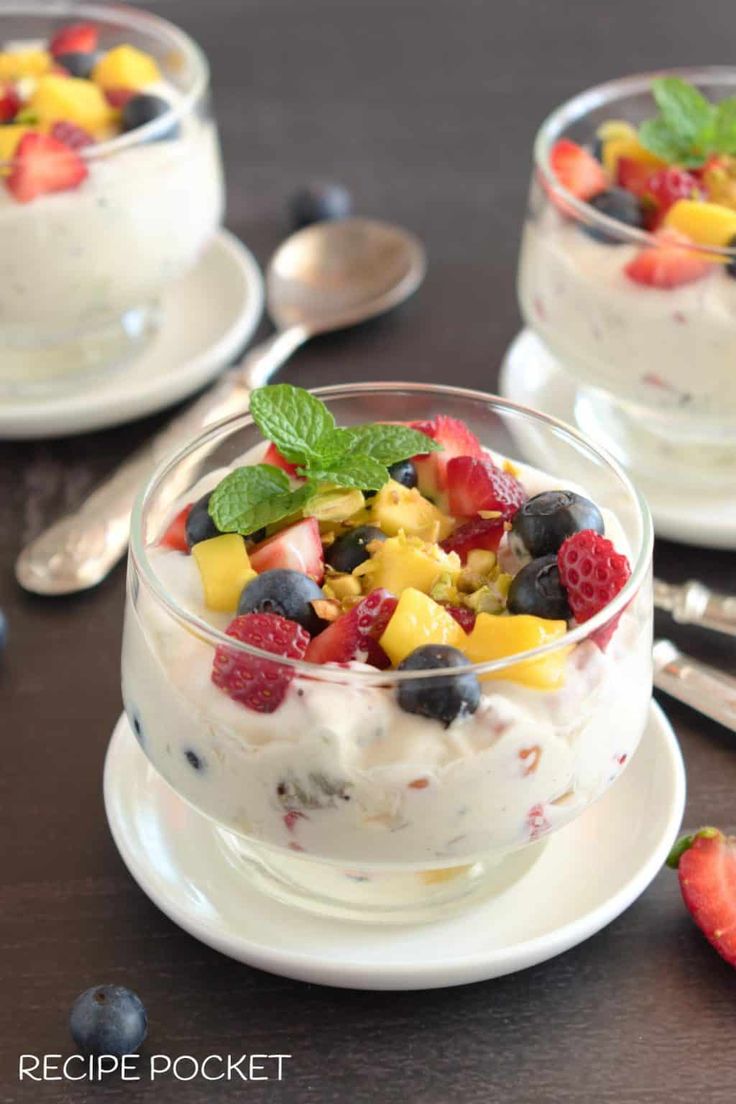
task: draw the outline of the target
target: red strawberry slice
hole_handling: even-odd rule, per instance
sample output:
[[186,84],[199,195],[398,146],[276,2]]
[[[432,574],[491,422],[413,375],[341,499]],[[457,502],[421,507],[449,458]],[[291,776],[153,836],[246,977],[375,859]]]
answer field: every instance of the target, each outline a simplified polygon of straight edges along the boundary
[[607,185],[606,175],[601,164],[588,150],[568,139],[560,139],[554,145],[550,153],[550,165],[557,180],[567,191],[580,200],[587,200],[605,189]]
[[616,180],[617,184],[636,195],[641,197],[645,193],[648,181],[652,174],[651,164],[645,164],[630,157],[621,157],[617,160],[616,169]]
[[655,234],[658,240],[657,246],[645,249],[638,253],[624,268],[625,275],[631,280],[641,285],[664,289],[668,289],[699,280],[715,267],[699,253],[690,240],[671,228]]
[[[631,574],[628,559],[624,554],[617,552],[611,541],[591,529],[580,531],[567,538],[560,547],[557,557],[560,580],[567,593],[568,600],[575,618],[580,623],[584,623],[609,604],[621,590]],[[607,624],[593,633],[591,638],[604,652],[617,626],[620,613]]]
[[444,491],[447,486],[447,467],[451,458],[459,456],[483,456],[483,449],[477,438],[461,420],[439,414],[433,420],[410,423],[412,428],[425,434],[442,446],[442,451],[419,455],[413,458],[417,472],[419,489],[424,494],[432,496]]
[[13,167],[6,181],[7,187],[18,202],[26,203],[43,194],[77,188],[88,175],[88,168],[76,151],[52,136],[36,133],[27,133],[21,140],[15,153]]
[[70,148],[76,150],[82,149],[95,143],[94,137],[87,131],[83,128],[75,124],[64,121],[60,121],[53,124],[51,128],[50,133],[54,138],[63,143]]
[[263,458],[263,463],[269,464],[277,467],[281,469],[291,476],[297,478],[296,466],[286,460],[273,443],[269,443],[269,446]]
[[682,838],[674,847],[667,861],[669,865],[677,869],[681,891],[686,906],[697,925],[717,952],[731,965],[736,967],[736,837],[727,837],[716,828],[703,828],[693,835]]
[[703,193],[698,181],[693,175],[685,170],[670,166],[650,173],[645,182],[643,194],[647,199],[651,199],[656,208],[658,219],[662,218],[673,204],[682,199],[703,199]]
[[304,573],[320,584],[324,576],[324,567],[323,552],[318,522],[315,518],[307,518],[282,530],[278,533],[257,545],[249,555],[251,565],[258,573],[277,568],[288,568]]
[[496,553],[505,530],[503,517],[487,519],[477,517],[458,527],[451,535],[441,542],[440,546],[446,552],[456,552],[460,557],[461,561],[464,565],[471,551],[476,549],[489,550]]
[[52,37],[49,48],[50,52],[54,57],[69,53],[91,53],[96,50],[99,39],[99,33],[97,28],[94,24],[81,22],[64,26]]
[[15,88],[11,85],[0,86],[0,124],[4,124],[12,121],[22,105],[22,101]]
[[340,663],[359,661],[384,669],[390,666],[390,660],[377,642],[385,629],[398,603],[398,599],[385,589],[376,589],[350,610],[342,615],[310,642],[305,657],[308,661],[321,664],[329,662]]
[[188,518],[194,504],[188,504],[182,510],[178,512],[169,525],[161,539],[160,544],[165,547],[179,552],[189,553],[189,545],[186,536],[186,525]]
[[[225,645],[221,645],[216,649],[211,676],[213,683],[246,708],[262,713],[272,713],[281,705],[295,673],[289,666],[247,654]],[[303,659],[310,639],[308,631],[297,623],[271,613],[250,613],[235,617],[226,630],[227,635],[242,642],[271,653],[293,659]]]
[[447,469],[449,491],[448,496],[450,513],[456,517],[471,517],[481,511],[499,511],[503,519],[511,520],[522,504],[526,501],[527,495],[521,483],[512,475],[500,469],[487,457],[478,458],[462,456],[450,460]]
[[466,607],[459,607],[451,605],[446,605],[445,608],[448,612],[467,634],[471,633],[475,625],[476,619],[476,615],[474,611]]

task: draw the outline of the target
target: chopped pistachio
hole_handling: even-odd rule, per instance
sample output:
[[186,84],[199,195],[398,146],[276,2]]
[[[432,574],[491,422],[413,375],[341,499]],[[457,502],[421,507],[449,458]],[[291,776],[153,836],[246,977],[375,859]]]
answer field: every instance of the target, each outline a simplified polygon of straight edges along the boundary
[[319,492],[308,499],[303,509],[304,516],[311,516],[320,521],[333,522],[342,522],[354,515],[363,508],[365,500],[362,490],[354,488],[331,488]]

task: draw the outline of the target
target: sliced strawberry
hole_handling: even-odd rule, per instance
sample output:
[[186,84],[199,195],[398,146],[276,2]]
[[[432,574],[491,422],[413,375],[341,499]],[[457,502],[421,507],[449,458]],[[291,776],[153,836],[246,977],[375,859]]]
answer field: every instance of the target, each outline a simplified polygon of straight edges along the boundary
[[550,165],[557,180],[567,191],[580,200],[587,200],[605,189],[607,185],[606,175],[601,164],[588,150],[568,139],[560,139],[554,145],[550,154]]
[[390,660],[377,642],[385,629],[398,603],[398,599],[385,589],[376,589],[350,610],[342,615],[310,642],[305,657],[308,661],[320,664],[329,662],[342,663],[357,661],[368,663],[380,669],[390,667]]
[[95,143],[94,137],[85,129],[75,124],[64,121],[54,122],[51,128],[50,133],[54,138],[63,143],[70,148],[76,150],[82,149]]
[[98,46],[99,36],[98,28],[94,24],[81,22],[62,27],[52,38],[49,47],[50,53],[55,56],[71,53],[93,53]]
[[620,186],[640,197],[645,194],[647,182],[652,174],[651,164],[645,164],[630,157],[619,157],[616,164],[616,182]]
[[111,87],[103,90],[108,103],[114,108],[118,109],[122,109],[132,98],[138,94],[135,89],[120,87]]
[[22,105],[22,101],[12,84],[0,86],[0,124],[4,124],[12,121]]
[[683,235],[671,229],[657,232],[658,245],[640,251],[624,268],[625,275],[635,283],[660,289],[669,289],[702,279],[713,269],[713,265],[707,260],[693,247],[693,243]]
[[467,561],[468,554],[474,549],[490,550],[496,553],[505,530],[503,517],[486,519],[477,517],[458,527],[451,535],[441,542],[441,548],[446,552],[457,552],[463,564]]
[[461,420],[439,414],[432,420],[411,423],[411,428],[418,430],[442,445],[442,451],[419,455],[413,458],[417,472],[419,489],[424,495],[435,496],[447,488],[447,465],[454,456],[483,456],[483,449],[477,438]]
[[690,172],[670,166],[650,173],[645,183],[643,195],[652,202],[656,210],[659,221],[675,203],[682,199],[703,199],[703,192],[698,181]]
[[487,457],[478,458],[463,456],[450,460],[447,470],[449,510],[454,517],[472,517],[482,511],[498,511],[503,519],[511,520],[522,504],[526,501],[527,495],[521,483],[511,474],[501,470]]
[[186,526],[189,515],[194,505],[190,503],[177,513],[170,523],[161,539],[160,544],[170,549],[186,553],[190,550],[186,535]]
[[470,634],[473,630],[476,620],[476,615],[474,611],[466,607],[460,607],[446,604],[445,608],[448,612],[466,633]]
[[69,190],[78,187],[88,175],[88,168],[76,151],[52,136],[38,133],[28,133],[23,136],[16,150],[13,167],[6,181],[7,186],[17,201],[22,203],[29,202],[40,195],[52,192]]
[[[211,677],[214,684],[243,706],[260,713],[272,713],[281,705],[295,671],[286,665],[249,655],[225,644],[216,648]],[[272,613],[250,613],[235,617],[226,630],[227,635],[242,642],[271,653],[293,659],[302,659],[306,652],[310,637],[306,629],[294,622]]]
[[[611,541],[593,530],[588,529],[576,532],[564,540],[557,554],[559,577],[566,592],[570,607],[577,622],[584,623],[594,616],[610,603],[623,588],[631,574],[629,562],[625,554],[617,552]],[[593,633],[591,637],[601,650],[605,651],[622,615],[619,614]]]
[[695,922],[711,944],[729,964],[736,967],[736,837],[727,837],[715,828],[704,828],[693,835],[685,837],[676,844],[668,859],[668,865],[677,868],[681,892],[685,903]]
[[323,552],[318,522],[315,518],[307,518],[288,527],[257,545],[249,555],[251,565],[258,573],[277,568],[284,568],[296,570],[313,578],[317,583],[321,583],[324,576],[324,567]]
[[269,446],[263,458],[263,462],[277,467],[283,470],[292,477],[297,478],[297,471],[296,466],[287,461],[278,450],[273,443],[269,443]]

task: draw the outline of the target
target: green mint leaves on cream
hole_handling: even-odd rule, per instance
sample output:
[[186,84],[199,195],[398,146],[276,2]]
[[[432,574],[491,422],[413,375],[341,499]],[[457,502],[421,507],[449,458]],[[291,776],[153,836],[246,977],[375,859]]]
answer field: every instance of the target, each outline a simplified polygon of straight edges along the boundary
[[276,384],[257,389],[251,393],[250,412],[260,431],[296,469],[303,482],[298,486],[279,468],[266,464],[244,466],[229,473],[211,493],[208,509],[216,527],[222,532],[236,532],[246,536],[263,527],[299,512],[307,501],[320,490],[343,487],[377,491],[390,479],[388,467],[399,461],[440,449],[436,442],[421,432],[404,425],[368,424],[344,429],[336,427],[333,416],[324,404],[306,390],[287,384]]
[[656,118],[645,121],[639,128],[640,142],[650,151],[667,162],[693,168],[701,165],[713,154],[736,154],[736,98],[728,98],[716,104],[711,103],[693,86],[677,77],[660,77],[652,81],[652,93],[660,113]]

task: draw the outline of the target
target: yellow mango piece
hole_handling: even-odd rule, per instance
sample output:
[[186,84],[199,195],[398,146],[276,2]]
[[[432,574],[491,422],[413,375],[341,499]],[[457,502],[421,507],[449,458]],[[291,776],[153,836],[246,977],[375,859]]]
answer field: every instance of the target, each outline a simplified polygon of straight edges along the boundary
[[612,137],[603,140],[602,159],[604,169],[615,181],[618,161],[623,157],[631,159],[643,165],[650,166],[652,170],[666,166],[665,162],[641,145],[635,132],[627,136]]
[[113,117],[113,110],[99,88],[87,80],[50,74],[40,78],[28,105],[29,110],[35,114],[41,124],[49,124],[59,121],[66,121],[76,124],[94,135],[108,127]]
[[468,639],[461,627],[445,609],[419,590],[409,588],[402,593],[397,606],[380,640],[380,644],[395,666],[418,647],[427,644],[446,644],[460,649]]
[[92,81],[103,88],[124,88],[138,91],[160,80],[161,76],[157,63],[152,56],[129,45],[121,45],[110,50],[97,62],[92,72]]
[[371,507],[374,523],[390,536],[396,536],[402,529],[407,536],[415,536],[426,541],[443,540],[452,530],[454,524],[453,519],[444,514],[421,494],[417,488],[408,488],[390,479],[378,492],[373,500]]
[[684,234],[694,241],[707,246],[726,247],[736,234],[736,211],[728,207],[713,203],[682,199],[678,201],[669,209],[663,221],[665,226],[675,229]]
[[17,147],[22,137],[35,129],[29,125],[11,124],[0,126],[0,162],[9,161],[13,158]]
[[[548,644],[563,637],[568,629],[564,620],[549,620],[530,615],[499,616],[481,612],[477,617],[473,630],[465,639],[462,649],[472,662],[481,663],[504,658]],[[498,679],[514,681],[536,689],[555,689],[563,684],[565,661],[571,647],[563,647],[547,656],[510,665],[501,671],[483,675],[482,679]]]
[[195,544],[192,548],[192,555],[200,571],[205,594],[205,602],[208,608],[215,611],[229,613],[235,611],[243,589],[257,574],[251,566],[243,538],[237,534],[224,534]]
[[0,52],[0,82],[15,82],[27,77],[39,77],[47,73],[51,67],[52,61],[51,55],[43,50],[21,50]]
[[456,553],[446,553],[435,544],[428,544],[416,538],[409,538],[402,533],[383,542],[370,558],[355,569],[354,576],[363,579],[369,589],[384,588],[397,595],[410,588],[429,594],[435,585],[442,580],[452,582],[462,570],[460,560]]

